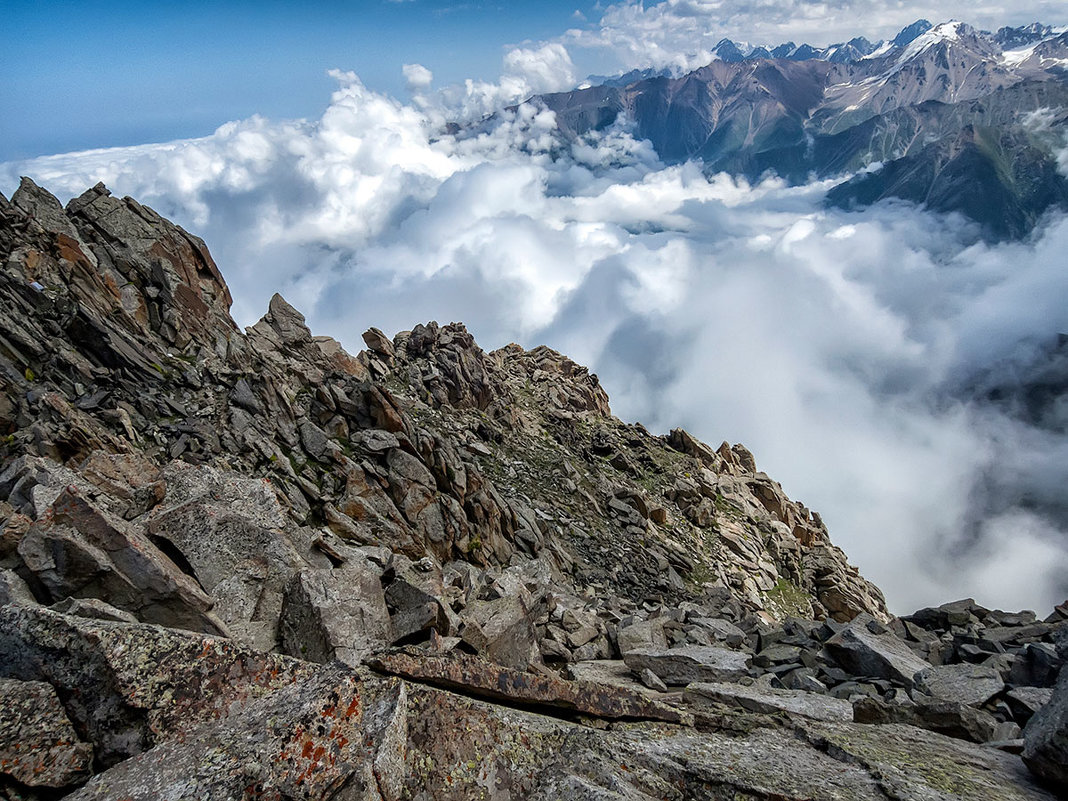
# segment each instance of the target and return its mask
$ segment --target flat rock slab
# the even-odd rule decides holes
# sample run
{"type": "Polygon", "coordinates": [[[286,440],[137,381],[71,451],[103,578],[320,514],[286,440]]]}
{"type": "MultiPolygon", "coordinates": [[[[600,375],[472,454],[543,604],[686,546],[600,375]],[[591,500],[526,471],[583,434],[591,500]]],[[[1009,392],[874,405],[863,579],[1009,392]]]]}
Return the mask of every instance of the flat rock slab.
{"type": "Polygon", "coordinates": [[[685,699],[695,703],[713,701],[759,713],[771,714],[785,712],[818,720],[848,722],[853,721],[853,707],[848,701],[805,691],[781,690],[763,687],[718,683],[692,683],[685,690],[685,699]]]}
{"type": "Polygon", "coordinates": [[[624,663],[637,674],[646,669],[650,670],[668,685],[687,685],[694,682],[714,682],[734,680],[747,675],[752,658],[749,654],[715,646],[688,646],[674,649],[638,649],[624,654],[624,663]]]}
{"type": "Polygon", "coordinates": [[[80,741],[52,686],[42,682],[0,679],[0,772],[29,787],[61,788],[80,783],[89,778],[93,754],[91,745],[80,741]]]}
{"type": "Polygon", "coordinates": [[[1052,801],[1056,797],[1038,785],[1028,773],[1017,756],[990,748],[903,725],[862,726],[858,725],[815,722],[804,726],[805,735],[814,746],[835,754],[843,763],[864,765],[871,774],[878,777],[887,799],[965,799],[979,801],[1052,801]]]}
{"type": "Polygon", "coordinates": [[[965,663],[932,667],[928,667],[916,674],[915,682],[918,689],[936,698],[957,702],[970,706],[980,706],[1003,690],[1005,685],[1000,673],[993,667],[965,663]]]}
{"type": "Polygon", "coordinates": [[[931,667],[930,663],[920,658],[901,640],[891,633],[875,634],[867,625],[874,622],[870,615],[861,614],[826,642],[826,650],[843,668],[857,676],[890,679],[908,687],[912,687],[915,674],[931,667]]]}
{"type": "Polygon", "coordinates": [[[656,702],[629,690],[581,681],[571,682],[543,675],[522,672],[464,654],[454,653],[449,656],[437,656],[411,651],[397,651],[375,655],[366,661],[367,665],[380,672],[485,699],[565,711],[570,711],[607,719],[652,720],[676,723],[684,722],[685,715],[678,710],[656,702]]]}
{"type": "Polygon", "coordinates": [[[875,698],[865,697],[853,703],[854,722],[869,724],[904,724],[924,729],[957,739],[966,740],[977,743],[986,743],[996,736],[998,721],[988,712],[953,701],[938,699],[916,704],[890,704],[875,698]]]}

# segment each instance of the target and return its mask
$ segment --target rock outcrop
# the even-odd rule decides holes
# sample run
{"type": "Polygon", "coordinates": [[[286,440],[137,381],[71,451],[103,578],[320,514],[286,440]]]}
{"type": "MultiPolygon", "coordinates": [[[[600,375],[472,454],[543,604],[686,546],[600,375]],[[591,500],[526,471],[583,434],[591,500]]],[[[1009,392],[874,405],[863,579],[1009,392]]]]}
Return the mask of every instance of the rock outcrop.
{"type": "Polygon", "coordinates": [[[834,547],[819,516],[786,496],[741,445],[711,448],[680,428],[662,437],[615,418],[595,375],[547,347],[483,352],[462,325],[429,323],[391,338],[371,328],[358,355],[311,333],[300,313],[276,295],[262,321],[241,333],[229,318],[230,293],[203,243],[129,198],[116,200],[101,185],[63,206],[27,178],[9,202],[0,196],[0,690],[0,798],[366,798],[843,797],[1049,798],[1028,776],[1016,752],[1021,727],[1044,716],[1062,660],[1055,646],[1065,615],[999,614],[965,601],[893,620],[880,594],[834,547]],[[949,703],[959,726],[933,712],[949,703]]]}

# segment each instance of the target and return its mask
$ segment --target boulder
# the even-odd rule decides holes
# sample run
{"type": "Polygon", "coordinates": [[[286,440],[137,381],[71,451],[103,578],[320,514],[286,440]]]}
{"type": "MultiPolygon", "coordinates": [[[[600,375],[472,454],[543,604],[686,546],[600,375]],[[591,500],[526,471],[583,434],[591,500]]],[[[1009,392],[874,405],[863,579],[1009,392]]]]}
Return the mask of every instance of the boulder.
{"type": "Polygon", "coordinates": [[[1029,769],[1037,776],[1063,793],[1068,792],[1068,672],[1063,671],[1048,702],[1033,715],[1023,730],[1025,745],[1023,759],[1029,769]]]}
{"type": "Polygon", "coordinates": [[[777,689],[755,685],[749,686],[738,684],[710,683],[697,682],[686,686],[685,699],[696,704],[712,702],[740,708],[753,712],[771,714],[783,712],[818,720],[831,721],[853,721],[853,706],[848,701],[808,692],[777,689]]]}
{"type": "Polygon", "coordinates": [[[1005,688],[1000,672],[990,666],[967,664],[950,665],[927,667],[916,674],[914,678],[916,688],[922,692],[939,699],[959,702],[969,706],[981,706],[1005,688]]]}
{"type": "Polygon", "coordinates": [[[673,649],[638,649],[624,653],[624,660],[627,666],[638,675],[647,668],[668,685],[687,685],[693,682],[708,682],[729,681],[747,675],[751,659],[748,654],[716,646],[687,646],[673,649]]]}
{"type": "Polygon", "coordinates": [[[566,711],[612,720],[655,720],[676,723],[683,722],[685,716],[675,709],[650,700],[642,694],[618,687],[581,681],[569,682],[550,676],[517,671],[477,657],[454,652],[448,656],[435,656],[411,650],[377,654],[368,660],[368,665],[379,672],[425,683],[471,696],[549,710],[566,711]]]}
{"type": "Polygon", "coordinates": [[[52,684],[80,736],[93,745],[96,763],[107,766],[151,748],[155,743],[191,729],[199,723],[222,715],[232,706],[307,676],[313,666],[282,656],[253,651],[224,638],[208,637],[149,625],[90,620],[59,614],[45,608],[0,607],[0,677],[52,684]]]}
{"type": "Polygon", "coordinates": [[[889,704],[875,697],[862,697],[853,702],[853,717],[855,722],[869,724],[906,724],[954,738],[977,743],[983,743],[993,740],[998,734],[998,721],[990,713],[952,701],[938,700],[904,704],[889,704]]]}
{"type": "Polygon", "coordinates": [[[0,763],[0,775],[5,775],[28,787],[39,788],[61,788],[79,784],[89,778],[93,754],[92,746],[80,741],[52,686],[43,682],[0,679],[0,763]]]}
{"type": "Polygon", "coordinates": [[[340,661],[355,666],[367,655],[392,643],[393,631],[382,588],[376,571],[355,559],[338,568],[330,569],[305,569],[295,575],[286,589],[281,612],[279,630],[283,650],[290,655],[316,662],[340,661]]]}
{"type": "Polygon", "coordinates": [[[826,650],[843,668],[857,676],[889,679],[910,688],[916,673],[932,666],[919,658],[905,643],[875,621],[870,615],[862,614],[846,625],[825,643],[826,650]]]}

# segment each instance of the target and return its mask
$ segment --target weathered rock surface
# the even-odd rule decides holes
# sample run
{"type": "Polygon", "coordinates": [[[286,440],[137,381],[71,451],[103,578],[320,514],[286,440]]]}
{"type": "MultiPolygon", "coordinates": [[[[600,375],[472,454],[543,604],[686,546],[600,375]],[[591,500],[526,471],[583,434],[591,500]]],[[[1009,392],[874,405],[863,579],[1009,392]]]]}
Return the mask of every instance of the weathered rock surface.
{"type": "Polygon", "coordinates": [[[624,654],[624,661],[631,670],[637,672],[648,669],[668,685],[685,685],[695,682],[712,682],[735,679],[746,675],[751,658],[744,653],[714,646],[687,646],[665,650],[649,649],[638,649],[624,654]]]}
{"type": "Polygon", "coordinates": [[[788,712],[808,718],[826,721],[850,721],[854,719],[853,706],[847,701],[804,691],[795,691],[737,684],[711,683],[697,683],[687,685],[685,692],[686,699],[692,703],[710,701],[737,707],[759,713],[788,712]]]}
{"type": "Polygon", "coordinates": [[[918,672],[928,669],[930,665],[918,657],[900,640],[889,631],[875,622],[868,616],[861,615],[845,626],[826,643],[826,648],[842,666],[858,675],[889,679],[907,687],[912,687],[914,677],[918,672]]]}
{"type": "Polygon", "coordinates": [[[0,679],[0,772],[27,787],[61,788],[82,783],[89,777],[92,759],[92,746],[80,741],[51,685],[41,682],[0,679]]]}
{"type": "Polygon", "coordinates": [[[1048,703],[1033,714],[1023,732],[1025,744],[1023,759],[1031,770],[1062,793],[1068,791],[1068,671],[1063,671],[1048,703]]]}

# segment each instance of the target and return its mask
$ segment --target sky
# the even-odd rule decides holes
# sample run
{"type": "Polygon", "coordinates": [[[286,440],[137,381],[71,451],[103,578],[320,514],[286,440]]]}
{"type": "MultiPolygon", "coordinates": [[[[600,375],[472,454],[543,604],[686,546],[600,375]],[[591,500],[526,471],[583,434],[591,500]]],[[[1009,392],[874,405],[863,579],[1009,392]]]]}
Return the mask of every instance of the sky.
{"type": "Polygon", "coordinates": [[[1046,610],[1068,596],[1068,521],[1062,498],[1068,475],[1068,407],[1039,430],[1005,409],[975,402],[966,389],[984,381],[1014,380],[1040,368],[1042,352],[1068,327],[1068,277],[1063,269],[1068,219],[1053,215],[1024,243],[985,244],[965,221],[891,202],[859,213],[824,209],[822,199],[832,181],[795,186],[704,175],[699,164],[666,165],[622,123],[561,148],[551,114],[529,103],[499,111],[537,92],[568,89],[592,72],[698,64],[718,38],[827,43],[859,34],[885,38],[916,18],[958,17],[986,28],[1041,20],[1064,25],[1063,9],[1039,2],[961,10],[952,4],[738,0],[676,0],[638,5],[408,3],[313,3],[298,14],[282,3],[208,5],[24,4],[1,34],[12,77],[3,87],[0,190],[9,196],[25,174],[66,200],[100,181],[149,205],[204,238],[232,288],[237,322],[254,324],[276,290],[305,313],[314,332],[336,336],[354,352],[371,325],[392,333],[429,320],[465,322],[483,347],[547,344],[598,372],[616,414],[660,432],[682,425],[708,443],[743,442],[788,494],[821,513],[835,542],[884,590],[895,613],[971,595],[989,606],[1046,610]],[[478,121],[496,110],[471,136],[442,136],[447,121],[478,121]],[[30,104],[34,85],[49,103],[30,104]]]}

